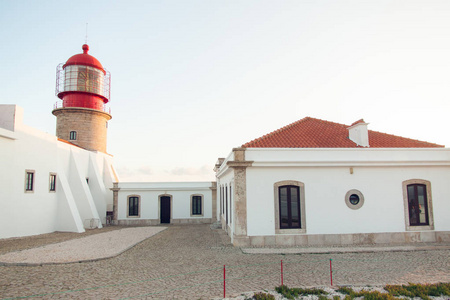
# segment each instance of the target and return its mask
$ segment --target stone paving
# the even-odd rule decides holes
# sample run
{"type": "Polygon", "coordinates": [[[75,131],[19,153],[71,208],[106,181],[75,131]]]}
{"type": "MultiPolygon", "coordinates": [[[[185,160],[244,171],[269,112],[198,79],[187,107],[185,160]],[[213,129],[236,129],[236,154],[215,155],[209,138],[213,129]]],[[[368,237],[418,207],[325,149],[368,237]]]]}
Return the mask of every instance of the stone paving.
{"type": "MultiPolygon", "coordinates": [[[[0,266],[0,299],[9,299],[17,297],[31,299],[208,299],[220,297],[223,293],[223,265],[226,265],[227,287],[227,296],[238,295],[243,292],[265,289],[271,289],[280,284],[280,261],[283,260],[284,274],[284,282],[289,286],[330,286],[329,262],[332,258],[334,285],[370,285],[401,284],[411,282],[429,283],[450,282],[450,250],[378,252],[357,253],[295,254],[290,255],[270,254],[245,254],[239,249],[227,244],[227,238],[221,230],[211,230],[208,224],[200,225],[172,225],[166,230],[146,240],[116,257],[100,261],[58,265],[28,266],[0,266]]],[[[36,237],[0,240],[0,253],[33,247],[76,237],[77,236],[56,233],[48,235],[42,240],[36,237]]]]}

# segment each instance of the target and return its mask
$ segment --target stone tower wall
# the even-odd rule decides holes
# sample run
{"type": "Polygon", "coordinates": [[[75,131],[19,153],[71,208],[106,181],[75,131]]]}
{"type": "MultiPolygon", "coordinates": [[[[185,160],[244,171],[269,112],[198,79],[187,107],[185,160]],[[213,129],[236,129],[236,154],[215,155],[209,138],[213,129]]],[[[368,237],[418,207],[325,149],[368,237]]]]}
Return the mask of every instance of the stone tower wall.
{"type": "Polygon", "coordinates": [[[97,110],[85,108],[60,108],[54,110],[52,113],[57,117],[56,136],[61,139],[68,141],[85,149],[93,151],[100,151],[106,153],[107,139],[107,123],[111,118],[110,114],[97,110]],[[70,140],[70,131],[76,131],[77,135],[76,140],[70,140]]]}

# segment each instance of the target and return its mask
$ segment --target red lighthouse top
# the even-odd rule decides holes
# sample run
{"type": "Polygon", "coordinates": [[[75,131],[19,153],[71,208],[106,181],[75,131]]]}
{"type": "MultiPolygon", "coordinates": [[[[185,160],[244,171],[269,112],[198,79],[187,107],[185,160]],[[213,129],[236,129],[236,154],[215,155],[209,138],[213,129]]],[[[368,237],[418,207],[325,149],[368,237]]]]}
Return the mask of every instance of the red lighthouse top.
{"type": "Polygon", "coordinates": [[[88,54],[89,48],[90,47],[86,44],[82,45],[83,53],[74,55],[67,60],[63,67],[64,68],[70,65],[81,65],[90,66],[95,68],[100,69],[105,73],[105,71],[103,67],[99,61],[94,57],[88,54]]]}
{"type": "MultiPolygon", "coordinates": [[[[89,46],[86,44],[82,45],[83,53],[77,54],[70,57],[65,64],[58,65],[57,70],[56,95],[62,100],[62,108],[72,107],[73,108],[86,108],[105,111],[105,104],[109,102],[110,92],[110,74],[95,57],[88,54],[89,46]]],[[[57,108],[61,106],[57,104],[57,108]]]]}

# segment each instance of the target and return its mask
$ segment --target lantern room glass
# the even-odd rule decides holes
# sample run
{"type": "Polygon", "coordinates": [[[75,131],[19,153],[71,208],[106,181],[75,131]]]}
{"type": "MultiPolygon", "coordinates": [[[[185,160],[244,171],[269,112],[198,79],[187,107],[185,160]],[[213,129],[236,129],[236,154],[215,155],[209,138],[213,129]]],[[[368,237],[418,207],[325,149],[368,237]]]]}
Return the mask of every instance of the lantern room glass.
{"type": "Polygon", "coordinates": [[[87,92],[97,94],[102,96],[107,97],[104,90],[104,75],[103,71],[92,67],[79,65],[70,65],[65,67],[64,72],[65,79],[64,84],[64,91],[76,91],[87,92]]]}

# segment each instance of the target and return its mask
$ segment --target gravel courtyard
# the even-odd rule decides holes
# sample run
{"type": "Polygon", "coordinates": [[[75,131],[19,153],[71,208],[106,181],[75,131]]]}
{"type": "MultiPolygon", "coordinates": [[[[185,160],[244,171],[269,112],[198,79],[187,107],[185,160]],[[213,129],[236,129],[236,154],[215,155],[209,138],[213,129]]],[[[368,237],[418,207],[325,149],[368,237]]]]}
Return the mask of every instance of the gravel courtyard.
{"type": "MultiPolygon", "coordinates": [[[[212,230],[209,225],[198,225],[180,226],[170,225],[168,229],[157,234],[116,257],[100,261],[57,265],[27,266],[0,266],[0,299],[7,299],[147,299],[209,299],[223,296],[223,265],[226,265],[227,289],[227,297],[254,290],[271,289],[280,284],[280,263],[283,259],[284,283],[290,286],[330,286],[330,258],[333,265],[333,285],[372,285],[399,284],[411,282],[432,283],[450,281],[450,250],[377,252],[372,253],[314,254],[285,255],[273,254],[243,254],[240,249],[227,244],[227,238],[221,230],[212,230]]],[[[49,244],[89,235],[124,228],[122,227],[108,227],[100,230],[91,230],[83,234],[57,233],[25,238],[0,240],[0,254],[49,244]]]]}

